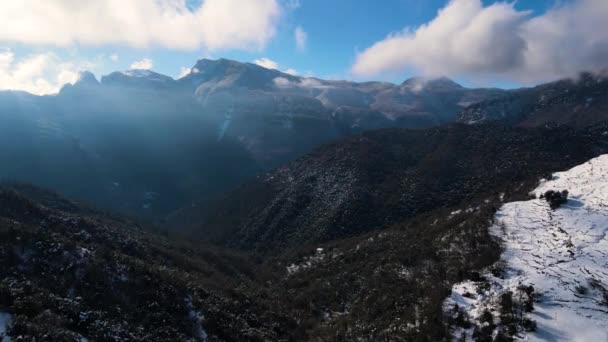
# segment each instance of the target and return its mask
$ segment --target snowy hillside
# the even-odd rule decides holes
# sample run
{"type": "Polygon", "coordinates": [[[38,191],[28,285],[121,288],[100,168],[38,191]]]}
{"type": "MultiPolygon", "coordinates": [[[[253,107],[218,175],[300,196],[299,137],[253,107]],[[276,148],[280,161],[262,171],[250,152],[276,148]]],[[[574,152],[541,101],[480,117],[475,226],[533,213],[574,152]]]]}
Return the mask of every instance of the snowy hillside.
{"type": "Polygon", "coordinates": [[[510,335],[517,329],[516,336],[522,340],[535,341],[605,341],[608,337],[608,240],[606,236],[608,229],[608,155],[604,155],[564,172],[556,173],[551,180],[543,181],[535,191],[537,199],[520,202],[506,203],[498,212],[490,233],[500,239],[504,248],[500,262],[475,282],[471,281],[455,285],[445,305],[446,312],[453,316],[457,322],[453,337],[460,339],[464,333],[469,341],[477,329],[476,334],[504,334],[510,335]],[[567,203],[555,210],[550,209],[549,204],[539,196],[548,190],[568,190],[570,195],[567,203]],[[515,321],[509,334],[508,320],[515,321]],[[507,298],[503,295],[508,291],[512,292],[507,298]]]}

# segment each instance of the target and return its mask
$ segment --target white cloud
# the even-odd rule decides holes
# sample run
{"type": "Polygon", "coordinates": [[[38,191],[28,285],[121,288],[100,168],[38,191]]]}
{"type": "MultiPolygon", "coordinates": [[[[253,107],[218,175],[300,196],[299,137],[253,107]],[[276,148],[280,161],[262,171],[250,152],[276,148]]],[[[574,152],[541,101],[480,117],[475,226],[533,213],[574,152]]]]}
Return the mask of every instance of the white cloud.
{"type": "Polygon", "coordinates": [[[76,82],[79,76],[79,71],[85,69],[89,69],[94,67],[91,63],[81,62],[80,63],[63,61],[53,53],[43,53],[30,55],[23,58],[19,58],[10,50],[0,51],[0,90],[17,90],[26,91],[34,94],[41,95],[57,93],[64,84],[76,82]]]}
{"type": "Polygon", "coordinates": [[[516,10],[513,3],[500,2],[484,7],[480,0],[451,0],[432,21],[413,30],[408,29],[392,34],[358,54],[352,70],[355,74],[365,76],[412,68],[428,76],[453,75],[484,79],[491,78],[528,82],[540,82],[562,77],[572,76],[582,71],[598,71],[607,67],[608,53],[608,0],[579,0],[555,7],[540,16],[532,17],[530,12],[516,10]]]}
{"type": "Polygon", "coordinates": [[[292,68],[289,68],[283,71],[283,72],[288,74],[296,76],[297,74],[298,76],[298,72],[297,70],[292,68]]]}
{"type": "Polygon", "coordinates": [[[279,69],[279,64],[276,62],[268,58],[264,57],[259,59],[254,60],[254,63],[265,68],[270,69],[279,69]]]}
{"type": "Polygon", "coordinates": [[[137,61],[133,62],[130,66],[130,69],[134,69],[149,70],[153,68],[154,64],[152,60],[148,58],[144,58],[144,59],[137,61]]]}
{"type": "Polygon", "coordinates": [[[331,86],[324,85],[318,80],[314,78],[302,78],[295,81],[291,81],[284,77],[278,77],[273,80],[276,87],[281,88],[297,88],[295,87],[304,88],[331,88],[331,86]]]}
{"type": "Polygon", "coordinates": [[[119,58],[118,54],[114,54],[116,53],[113,54],[109,56],[111,57],[109,57],[113,62],[117,62],[119,59],[119,58]]]}
{"type": "Polygon", "coordinates": [[[184,67],[180,67],[180,72],[177,78],[179,79],[184,77],[192,73],[192,69],[190,68],[184,67]]]}
{"type": "Polygon", "coordinates": [[[286,78],[282,77],[278,77],[273,80],[273,81],[276,87],[281,88],[286,88],[293,87],[297,86],[297,84],[292,82],[286,78]]]}
{"type": "Polygon", "coordinates": [[[118,44],[141,48],[152,46],[159,46],[175,49],[192,49],[205,48],[211,50],[232,48],[236,49],[261,50],[275,34],[278,21],[282,11],[278,0],[204,0],[198,8],[189,9],[186,0],[99,0],[91,1],[55,0],[51,1],[29,0],[0,1],[0,21],[2,25],[0,32],[0,41],[30,44],[40,44],[66,46],[74,44],[87,45],[118,44]]]}
{"type": "Polygon", "coordinates": [[[307,44],[308,36],[307,32],[305,32],[301,26],[297,26],[294,32],[294,37],[296,44],[297,49],[301,51],[305,51],[307,44]]]}
{"type": "Polygon", "coordinates": [[[265,68],[269,69],[273,69],[281,71],[281,72],[296,76],[297,74],[298,76],[298,72],[296,69],[290,68],[289,68],[282,70],[278,62],[277,62],[265,57],[262,58],[254,60],[254,64],[256,64],[265,68]]]}

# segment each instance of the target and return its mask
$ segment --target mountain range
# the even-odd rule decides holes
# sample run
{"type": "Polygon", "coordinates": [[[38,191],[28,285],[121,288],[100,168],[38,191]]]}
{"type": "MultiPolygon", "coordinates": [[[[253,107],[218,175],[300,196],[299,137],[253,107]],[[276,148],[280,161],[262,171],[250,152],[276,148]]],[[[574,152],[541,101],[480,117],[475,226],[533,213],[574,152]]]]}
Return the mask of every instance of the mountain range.
{"type": "Polygon", "coordinates": [[[603,74],[581,73],[577,79],[567,79],[540,85],[532,88],[517,89],[505,92],[502,96],[487,100],[481,101],[468,107],[459,114],[458,121],[470,124],[493,121],[500,121],[523,127],[534,127],[546,125],[566,125],[582,127],[605,121],[608,113],[608,98],[606,94],[608,90],[608,78],[603,74]]]}
{"type": "Polygon", "coordinates": [[[117,71],[99,79],[88,72],[53,96],[36,96],[21,92],[0,92],[0,340],[85,341],[474,341],[540,340],[568,336],[577,324],[585,326],[585,334],[596,339],[605,335],[608,301],[606,273],[605,194],[608,145],[608,81],[601,75],[582,74],[577,80],[562,80],[526,89],[468,89],[449,79],[412,78],[398,85],[380,82],[357,83],[296,76],[248,63],[206,59],[198,61],[189,74],[177,80],[148,70],[117,71]]]}
{"type": "Polygon", "coordinates": [[[133,70],[112,73],[97,80],[93,74],[84,71],[76,83],[65,85],[57,95],[37,96],[20,92],[0,92],[0,161],[4,166],[0,172],[0,178],[15,179],[42,185],[102,207],[144,217],[161,216],[194,202],[204,201],[235,187],[259,173],[279,166],[310,151],[321,144],[369,129],[389,127],[423,128],[454,121],[462,107],[471,103],[495,97],[505,92],[497,89],[467,89],[448,79],[426,80],[417,77],[398,85],[379,82],[357,83],[295,76],[252,64],[222,59],[197,61],[190,74],[177,80],[148,70],[133,70]]]}

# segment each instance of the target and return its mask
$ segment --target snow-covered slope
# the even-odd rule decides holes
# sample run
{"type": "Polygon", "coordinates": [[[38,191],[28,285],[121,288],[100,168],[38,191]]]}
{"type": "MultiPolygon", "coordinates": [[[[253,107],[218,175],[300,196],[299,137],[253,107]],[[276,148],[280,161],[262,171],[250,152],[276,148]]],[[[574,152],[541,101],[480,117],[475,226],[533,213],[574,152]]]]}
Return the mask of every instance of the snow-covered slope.
{"type": "MultiPolygon", "coordinates": [[[[446,310],[454,315],[454,303],[465,311],[473,324],[483,328],[480,318],[487,308],[494,317],[494,323],[500,322],[500,296],[507,291],[511,291],[515,302],[518,287],[532,285],[534,289],[534,311],[523,314],[537,323],[537,329],[533,332],[517,332],[520,339],[531,341],[604,341],[608,339],[608,240],[606,236],[608,229],[608,155],[603,155],[567,171],[554,174],[551,180],[544,180],[535,191],[537,199],[520,202],[507,203],[498,212],[490,233],[500,239],[504,249],[501,260],[493,271],[483,275],[478,283],[470,281],[455,285],[451,295],[446,302],[446,310]],[[568,203],[555,210],[551,210],[548,203],[538,197],[547,190],[568,190],[570,194],[568,203]]],[[[455,337],[461,338],[463,331],[471,338],[475,326],[468,329],[456,328],[455,337]]]]}

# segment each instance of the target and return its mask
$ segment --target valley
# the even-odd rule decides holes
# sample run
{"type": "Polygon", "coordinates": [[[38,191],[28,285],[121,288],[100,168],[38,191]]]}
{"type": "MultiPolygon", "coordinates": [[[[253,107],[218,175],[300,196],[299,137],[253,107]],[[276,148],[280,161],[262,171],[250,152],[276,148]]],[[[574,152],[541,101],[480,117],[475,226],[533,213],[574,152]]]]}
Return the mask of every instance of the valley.
{"type": "Polygon", "coordinates": [[[600,342],[608,338],[608,0],[346,0],[0,0],[0,330],[0,342],[600,342]]]}
{"type": "Polygon", "coordinates": [[[592,338],[602,337],[605,289],[602,226],[603,162],[608,149],[608,124],[595,114],[603,109],[604,79],[587,78],[510,91],[494,89],[467,89],[446,78],[431,80],[413,78],[400,85],[377,82],[360,83],[299,77],[249,64],[226,60],[200,60],[189,75],[177,80],[150,71],[138,70],[113,73],[98,80],[88,72],[56,95],[42,97],[18,92],[0,92],[2,180],[0,187],[0,336],[9,342],[12,338],[75,341],[438,341],[491,338],[544,340],[559,336],[568,341],[568,321],[587,325],[592,338]],[[570,190],[568,202],[554,211],[539,195],[548,190],[570,190]],[[505,316],[500,303],[507,289],[516,295],[510,316],[505,316]],[[488,116],[498,105],[511,115],[488,116]]]}
{"type": "Polygon", "coordinates": [[[10,314],[9,336],[51,336],[55,339],[84,338],[105,341],[162,341],[176,338],[186,340],[329,340],[376,339],[433,341],[449,338],[457,325],[444,314],[444,303],[453,285],[479,276],[479,272],[502,259],[491,223],[500,207],[510,202],[526,200],[539,181],[557,170],[566,170],[608,151],[607,125],[595,125],[586,129],[560,128],[521,129],[497,125],[458,125],[427,130],[391,129],[365,133],[322,148],[242,188],[222,203],[232,215],[218,217],[250,220],[273,211],[266,222],[281,218],[281,225],[291,230],[271,229],[251,234],[228,222],[215,225],[217,237],[226,234],[232,238],[204,242],[208,224],[201,224],[198,237],[187,240],[166,237],[166,232],[120,216],[98,211],[39,188],[18,183],[4,183],[1,197],[3,281],[0,287],[0,307],[10,314]],[[394,183],[410,188],[411,201],[393,203],[391,191],[406,193],[394,183]],[[285,208],[271,208],[313,194],[321,197],[285,208]],[[378,188],[383,194],[357,209],[351,194],[372,200],[378,188]],[[350,198],[343,205],[325,208],[320,203],[333,204],[335,196],[350,198]],[[454,177],[448,179],[429,170],[443,170],[454,177]],[[319,218],[303,223],[296,209],[303,210],[303,218],[319,218]],[[449,155],[458,155],[461,162],[454,164],[449,155]],[[405,164],[396,168],[380,162],[405,164]],[[323,191],[311,192],[317,182],[323,191]],[[390,210],[374,216],[383,206],[390,210]],[[427,146],[429,150],[402,147],[427,146]]]}

